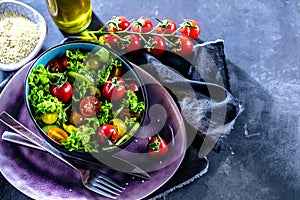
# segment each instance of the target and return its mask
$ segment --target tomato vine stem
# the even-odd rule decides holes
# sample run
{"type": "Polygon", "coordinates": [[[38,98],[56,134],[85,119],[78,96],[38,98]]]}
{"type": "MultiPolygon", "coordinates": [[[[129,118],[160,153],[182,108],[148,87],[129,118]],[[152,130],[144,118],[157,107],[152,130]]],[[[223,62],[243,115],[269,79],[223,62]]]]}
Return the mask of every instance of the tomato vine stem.
{"type": "Polygon", "coordinates": [[[145,36],[155,36],[162,37],[171,47],[175,47],[177,45],[169,39],[168,38],[172,37],[176,37],[176,33],[180,30],[180,27],[176,29],[173,33],[169,34],[166,34],[166,28],[163,33],[155,33],[154,31],[159,27],[160,27],[163,22],[163,21],[157,18],[155,18],[159,23],[149,31],[147,32],[137,32],[131,31],[129,30],[133,27],[134,23],[130,23],[130,26],[129,26],[124,30],[113,32],[106,30],[109,25],[109,24],[114,23],[113,19],[106,22],[99,30],[93,31],[88,30],[83,32],[80,36],[75,36],[74,38],[92,41],[98,43],[100,42],[98,38],[102,35],[108,34],[112,35],[116,37],[120,40],[122,41],[126,41],[127,40],[120,36],[120,35],[129,34],[133,34],[138,35],[147,45],[148,41],[145,38],[145,36]]]}
{"type": "Polygon", "coordinates": [[[173,52],[181,56],[185,56],[189,55],[193,52],[194,48],[195,39],[197,39],[200,33],[200,26],[195,20],[186,20],[177,27],[175,22],[169,19],[161,20],[155,17],[154,19],[159,22],[154,27],[148,18],[141,17],[137,19],[132,19],[128,21],[124,16],[114,17],[108,21],[98,30],[87,30],[81,33],[81,35],[73,36],[70,38],[90,41],[98,44],[107,45],[113,48],[116,47],[120,50],[127,50],[132,51],[136,49],[130,49],[136,47],[138,48],[142,47],[152,54],[161,55],[161,53],[157,54],[153,52],[161,47],[165,51],[167,47],[173,52]],[[156,42],[160,40],[160,43],[156,42]],[[178,34],[179,31],[181,35],[178,34]]]}

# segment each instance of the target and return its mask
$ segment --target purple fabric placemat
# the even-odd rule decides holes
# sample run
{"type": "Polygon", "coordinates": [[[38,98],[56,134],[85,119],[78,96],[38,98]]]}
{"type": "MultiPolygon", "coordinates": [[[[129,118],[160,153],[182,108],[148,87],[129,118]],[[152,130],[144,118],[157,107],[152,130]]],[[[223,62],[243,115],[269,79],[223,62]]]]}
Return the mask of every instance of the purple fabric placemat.
{"type": "Polygon", "coordinates": [[[188,137],[188,148],[184,159],[181,165],[173,177],[163,186],[147,198],[157,198],[189,183],[203,175],[208,169],[208,161],[204,156],[212,150],[217,151],[221,144],[232,129],[236,119],[242,109],[237,100],[230,93],[229,80],[224,51],[224,46],[223,41],[219,40],[213,42],[201,43],[196,46],[195,53],[187,60],[181,58],[173,54],[166,52],[163,56],[156,58],[144,53],[143,51],[125,55],[127,59],[141,67],[155,77],[170,92],[178,106],[185,120],[188,137]],[[214,113],[220,114],[221,118],[214,118],[214,113]],[[199,108],[194,111],[195,105],[199,108]],[[191,99],[197,99],[197,101],[191,101],[191,99]]]}
{"type": "MultiPolygon", "coordinates": [[[[167,92],[156,80],[143,70],[139,70],[142,80],[149,83],[145,87],[148,98],[148,106],[159,105],[169,111],[166,117],[166,125],[168,126],[163,127],[164,132],[159,135],[163,136],[167,141],[171,140],[170,132],[167,130],[170,126],[174,132],[173,136],[176,140],[169,147],[168,156],[160,160],[149,160],[148,154],[144,154],[148,140],[149,132],[157,126],[154,122],[151,126],[148,122],[142,128],[136,141],[131,143],[123,150],[115,154],[117,156],[127,160],[143,168],[146,167],[152,179],[144,180],[104,167],[97,168],[102,172],[126,188],[119,197],[121,199],[138,199],[143,198],[154,192],[170,179],[179,167],[183,159],[186,145],[186,136],[184,126],[181,115],[175,103],[167,92]],[[150,94],[158,94],[158,98],[150,94]]],[[[13,186],[26,195],[34,199],[43,199],[47,200],[58,199],[108,199],[83,187],[79,175],[71,167],[49,154],[29,148],[6,142],[0,139],[0,168],[2,174],[13,186]]],[[[0,99],[0,112],[5,111],[22,123],[29,129],[42,137],[31,119],[25,103],[25,91],[24,83],[25,77],[30,67],[30,64],[25,66],[13,77],[1,94],[0,99]]],[[[0,138],[5,130],[11,130],[4,124],[0,122],[0,138]]],[[[150,118],[155,121],[160,115],[150,118]]]]}

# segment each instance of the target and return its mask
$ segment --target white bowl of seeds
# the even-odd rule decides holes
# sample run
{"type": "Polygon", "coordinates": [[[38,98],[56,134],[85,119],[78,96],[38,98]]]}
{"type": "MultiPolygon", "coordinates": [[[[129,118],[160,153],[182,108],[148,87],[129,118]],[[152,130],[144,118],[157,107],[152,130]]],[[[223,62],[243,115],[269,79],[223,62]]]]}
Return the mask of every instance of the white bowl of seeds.
{"type": "Polygon", "coordinates": [[[42,15],[35,10],[31,7],[21,2],[12,0],[5,0],[0,2],[0,66],[0,70],[7,71],[12,71],[16,70],[20,68],[33,59],[38,54],[44,43],[47,33],[47,27],[46,22],[42,15]]]}

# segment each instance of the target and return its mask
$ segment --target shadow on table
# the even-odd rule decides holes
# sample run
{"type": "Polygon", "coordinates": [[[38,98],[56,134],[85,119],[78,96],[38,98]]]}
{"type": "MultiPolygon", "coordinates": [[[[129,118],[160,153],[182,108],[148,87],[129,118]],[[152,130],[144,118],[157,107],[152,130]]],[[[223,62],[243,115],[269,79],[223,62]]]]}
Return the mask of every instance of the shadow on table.
{"type": "MultiPolygon", "coordinates": [[[[227,60],[230,74],[231,89],[234,96],[240,100],[245,109],[237,121],[235,128],[225,141],[219,155],[213,152],[209,154],[210,168],[208,173],[198,181],[196,186],[191,189],[200,194],[203,199],[212,199],[222,197],[245,199],[297,199],[300,195],[300,189],[299,182],[300,178],[299,168],[300,170],[299,155],[296,151],[297,143],[297,122],[300,118],[292,114],[287,116],[281,107],[277,107],[274,102],[274,94],[269,93],[257,82],[245,72],[231,62],[227,60]]],[[[195,193],[192,192],[185,197],[195,200],[195,193]]]]}

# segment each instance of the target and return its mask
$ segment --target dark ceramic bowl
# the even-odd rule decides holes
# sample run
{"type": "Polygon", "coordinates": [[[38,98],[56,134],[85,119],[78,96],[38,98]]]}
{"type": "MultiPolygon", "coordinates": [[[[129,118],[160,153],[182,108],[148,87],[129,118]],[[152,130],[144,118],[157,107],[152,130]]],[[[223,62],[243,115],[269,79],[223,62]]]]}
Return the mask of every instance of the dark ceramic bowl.
{"type": "MultiPolygon", "coordinates": [[[[141,101],[145,102],[145,109],[139,121],[141,126],[143,126],[144,120],[146,114],[147,106],[147,99],[145,89],[141,80],[136,72],[128,61],[121,56],[120,56],[110,48],[96,44],[87,42],[69,42],[67,43],[60,44],[49,49],[42,53],[35,61],[32,65],[26,76],[25,83],[25,100],[27,108],[34,123],[37,128],[46,141],[54,147],[60,151],[71,156],[72,156],[89,160],[95,160],[95,153],[86,152],[77,150],[71,151],[67,150],[64,146],[49,137],[45,131],[43,131],[43,127],[41,127],[45,125],[35,118],[33,107],[28,97],[31,89],[29,83],[29,77],[33,70],[35,68],[41,64],[45,66],[51,60],[55,58],[59,58],[65,54],[66,50],[72,50],[79,49],[86,52],[95,52],[101,48],[105,48],[114,58],[120,60],[125,71],[128,78],[128,76],[136,82],[140,89],[138,95],[141,101]]],[[[110,146],[109,148],[99,149],[99,153],[96,153],[96,157],[104,155],[111,155],[123,149],[131,143],[137,135],[141,129],[137,129],[133,134],[131,138],[127,140],[119,146],[110,146]]],[[[72,103],[72,107],[77,104],[72,103]]]]}

